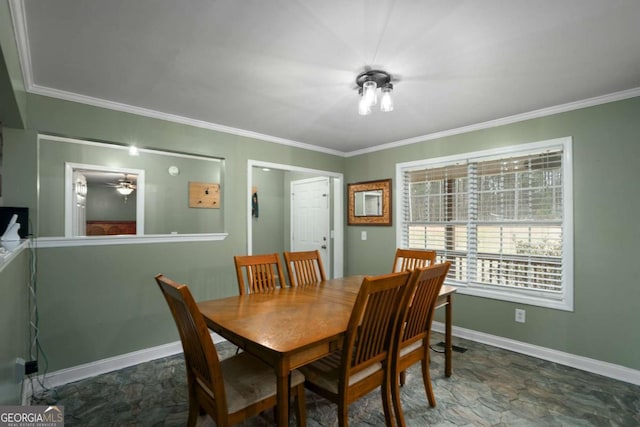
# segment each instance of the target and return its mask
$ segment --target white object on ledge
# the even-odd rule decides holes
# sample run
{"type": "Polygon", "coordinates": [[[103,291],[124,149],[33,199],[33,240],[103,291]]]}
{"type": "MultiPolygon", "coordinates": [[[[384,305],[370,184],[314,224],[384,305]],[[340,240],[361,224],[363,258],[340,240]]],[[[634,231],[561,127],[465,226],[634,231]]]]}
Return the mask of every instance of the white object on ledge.
{"type": "Polygon", "coordinates": [[[21,225],[17,221],[18,215],[14,214],[11,219],[6,230],[0,239],[1,241],[5,242],[10,241],[8,242],[13,242],[20,241],[20,236],[19,238],[18,231],[21,225]]]}

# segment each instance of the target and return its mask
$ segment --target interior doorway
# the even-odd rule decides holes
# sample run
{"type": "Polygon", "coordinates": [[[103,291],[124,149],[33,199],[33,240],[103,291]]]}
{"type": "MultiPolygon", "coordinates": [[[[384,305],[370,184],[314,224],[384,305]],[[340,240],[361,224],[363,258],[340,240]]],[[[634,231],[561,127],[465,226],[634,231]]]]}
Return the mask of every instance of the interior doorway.
{"type": "MultiPolygon", "coordinates": [[[[317,204],[328,207],[328,226],[322,236],[312,238],[326,238],[325,253],[328,262],[323,261],[329,277],[341,277],[343,273],[343,175],[339,173],[252,160],[248,160],[247,193],[247,253],[280,252],[284,250],[307,250],[294,241],[295,236],[302,237],[300,232],[316,226],[312,220],[301,219],[317,209],[306,209],[311,202],[307,200],[296,207],[290,198],[291,187],[308,182],[325,182],[328,188],[317,195],[327,194],[325,198],[317,200],[317,204]],[[283,186],[287,194],[283,194],[282,201],[277,201],[277,194],[275,198],[280,210],[275,213],[270,212],[268,195],[260,189],[261,184],[255,180],[264,175],[264,170],[272,171],[275,175],[284,173],[283,186]],[[263,232],[264,225],[274,220],[273,216],[281,216],[282,224],[268,226],[270,233],[279,226],[282,231],[282,236],[276,237],[272,235],[266,246],[263,241],[256,242],[254,238],[263,232]],[[306,212],[300,212],[303,206],[306,212]],[[295,227],[300,227],[296,233],[295,227]]],[[[320,248],[324,243],[322,239],[320,248]]]]}

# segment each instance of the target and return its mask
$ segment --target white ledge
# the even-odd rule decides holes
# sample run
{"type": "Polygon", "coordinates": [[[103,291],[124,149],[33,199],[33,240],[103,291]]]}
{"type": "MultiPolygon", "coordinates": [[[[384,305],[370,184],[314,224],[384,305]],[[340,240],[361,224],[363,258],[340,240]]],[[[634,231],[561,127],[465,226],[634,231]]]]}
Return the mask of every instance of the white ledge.
{"type": "Polygon", "coordinates": [[[0,251],[0,271],[1,271],[24,249],[28,246],[28,240],[19,240],[21,241],[1,242],[0,247],[4,248],[5,251],[0,251]]]}
{"type": "Polygon", "coordinates": [[[223,241],[228,235],[228,233],[208,233],[204,234],[169,234],[147,235],[88,236],[68,237],[41,237],[34,240],[35,245],[40,248],[65,247],[90,246],[119,245],[159,243],[191,242],[212,241],[223,241]]]}

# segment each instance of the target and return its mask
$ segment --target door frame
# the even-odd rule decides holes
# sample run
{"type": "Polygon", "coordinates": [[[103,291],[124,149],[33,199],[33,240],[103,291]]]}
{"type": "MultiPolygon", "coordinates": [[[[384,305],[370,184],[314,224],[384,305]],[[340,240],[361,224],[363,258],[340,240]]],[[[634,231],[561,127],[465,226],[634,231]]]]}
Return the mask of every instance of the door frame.
{"type": "Polygon", "coordinates": [[[247,163],[247,190],[246,194],[247,240],[247,254],[252,255],[252,222],[251,207],[253,172],[253,168],[258,167],[274,169],[290,172],[297,172],[310,173],[318,175],[327,176],[333,179],[332,191],[333,195],[333,208],[332,217],[333,221],[332,235],[330,239],[333,265],[333,277],[343,277],[343,271],[344,243],[343,245],[344,233],[343,204],[344,203],[343,190],[344,177],[342,173],[321,170],[249,159],[247,163]]]}

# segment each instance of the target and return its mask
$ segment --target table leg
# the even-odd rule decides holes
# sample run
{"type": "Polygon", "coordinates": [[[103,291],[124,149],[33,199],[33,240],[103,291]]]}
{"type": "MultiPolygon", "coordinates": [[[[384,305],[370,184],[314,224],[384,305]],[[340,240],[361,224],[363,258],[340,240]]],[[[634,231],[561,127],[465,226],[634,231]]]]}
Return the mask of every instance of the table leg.
{"type": "Polygon", "coordinates": [[[445,310],[445,376],[450,377],[452,373],[452,300],[451,295],[448,295],[445,310]]]}
{"type": "Polygon", "coordinates": [[[279,427],[285,427],[289,425],[289,404],[290,376],[288,372],[281,368],[276,374],[277,376],[277,419],[279,427]]]}

